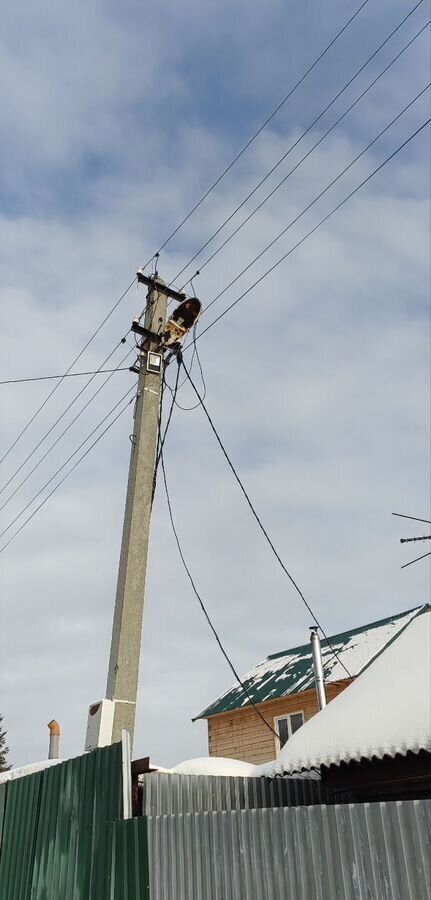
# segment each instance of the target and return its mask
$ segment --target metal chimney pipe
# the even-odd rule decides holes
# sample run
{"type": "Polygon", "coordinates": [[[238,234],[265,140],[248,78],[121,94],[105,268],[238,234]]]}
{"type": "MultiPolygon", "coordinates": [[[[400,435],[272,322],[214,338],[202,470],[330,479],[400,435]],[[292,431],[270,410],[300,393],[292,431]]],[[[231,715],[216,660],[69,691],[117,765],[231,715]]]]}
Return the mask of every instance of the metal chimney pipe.
{"type": "Polygon", "coordinates": [[[49,748],[48,759],[58,759],[59,757],[60,728],[58,722],[54,719],[49,722],[47,727],[48,727],[50,732],[49,743],[49,748]]]}
{"type": "Polygon", "coordinates": [[[323,709],[327,703],[321,653],[321,648],[319,635],[316,627],[314,625],[310,630],[310,637],[312,652],[314,673],[315,677],[316,688],[319,710],[323,709]]]}

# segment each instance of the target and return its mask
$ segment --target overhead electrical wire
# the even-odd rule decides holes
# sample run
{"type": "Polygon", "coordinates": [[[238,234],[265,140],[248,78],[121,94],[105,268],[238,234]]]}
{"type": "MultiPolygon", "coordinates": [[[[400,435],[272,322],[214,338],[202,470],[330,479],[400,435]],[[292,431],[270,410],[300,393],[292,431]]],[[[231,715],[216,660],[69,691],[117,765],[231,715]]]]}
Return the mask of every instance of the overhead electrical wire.
{"type": "MultiPolygon", "coordinates": [[[[285,253],[251,285],[231,303],[227,306],[225,310],[218,316],[204,329],[199,334],[195,340],[198,341],[218,322],[233,308],[269,275],[341,208],[357,193],[380,171],[430,124],[431,118],[428,118],[412,133],[364,179],[360,183],[294,245],[285,253]]],[[[223,291],[206,307],[205,311],[222,296],[223,291]]],[[[246,267],[245,272],[263,254],[261,253],[246,267]]],[[[190,342],[185,349],[189,349],[192,345],[190,342]]],[[[229,284],[225,290],[230,286],[229,284]]]]}
{"type": "MultiPolygon", "coordinates": [[[[0,512],[4,509],[21,488],[44,461],[51,452],[58,444],[63,437],[75,423],[94,400],[99,393],[103,390],[113,376],[119,370],[113,370],[105,380],[82,407],[62,432],[45,452],[35,465],[30,470],[0,507],[0,512]]],[[[130,350],[119,365],[134,351],[130,350]]]]}
{"type": "MultiPolygon", "coordinates": [[[[367,4],[369,0],[364,0],[313,62],[242,148],[189,212],[168,236],[159,249],[147,262],[144,268],[150,264],[153,259],[157,260],[161,252],[200,206],[251,145],[259,135],[285,104],[295,91],[309,75],[356,18],[367,4]]],[[[115,303],[72,362],[65,373],[35,412],[0,459],[0,464],[4,461],[62,383],[73,367],[83,354],[126,295],[136,281],[136,276],[115,303]]]]}
{"type": "MultiPolygon", "coordinates": [[[[285,104],[297,89],[323,58],[361,12],[367,4],[369,0],[364,0],[312,63],[285,96],[241,149],[195,205],[168,236],[158,250],[147,262],[144,267],[148,266],[154,258],[158,259],[160,253],[221,181],[285,104]]],[[[136,281],[136,275],[132,281],[115,303],[72,362],[65,373],[35,412],[0,459],[0,464],[3,462],[60,386],[65,378],[76,363],[83,354],[126,295],[136,281]]]]}
{"type": "MultiPolygon", "coordinates": [[[[0,549],[0,553],[4,551],[23,529],[34,517],[47,501],[87,455],[107,432],[127,408],[133,400],[132,397],[96,439],[50,492],[0,549]]],[[[45,489],[64,468],[79,451],[112,414],[115,410],[131,393],[136,394],[136,386],[134,385],[119,400],[61,466],[57,470],[38,492],[0,534],[0,538],[4,536],[7,532],[26,511],[45,489]]]]}
{"type": "Polygon", "coordinates": [[[335,650],[332,646],[328,637],[305,596],[283,561],[275,546],[256,509],[228,453],[209,413],[204,401],[195,385],[183,361],[182,363],[183,367],[192,388],[206,417],[217,442],[240,489],[260,529],[283,571],[288,578],[316,625],[322,633],[326,641],[328,647],[348,676],[351,678],[351,674],[335,650]]]}
{"type": "MultiPolygon", "coordinates": [[[[34,454],[45,441],[60,422],[95,378],[99,370],[91,374],[91,376],[61,413],[18,467],[0,489],[1,495],[4,491],[32,457],[34,454]]],[[[121,339],[101,365],[100,370],[113,355],[116,351],[123,343],[125,339],[121,339]]],[[[95,397],[109,380],[111,376],[109,376],[93,396],[95,397]]],[[[131,351],[129,350],[125,357],[120,362],[118,368],[122,365],[126,358],[130,355],[131,351]]]]}
{"type": "MultiPolygon", "coordinates": [[[[161,463],[169,516],[175,540],[181,561],[188,577],[195,595],[219,647],[235,678],[254,710],[262,721],[276,738],[279,739],[279,735],[265,718],[257,707],[223,645],[200,594],[197,589],[195,582],[185,558],[173,515],[172,504],[168,485],[163,453],[164,445],[171,420],[178,388],[179,373],[182,360],[181,353],[177,357],[178,366],[175,384],[172,394],[172,401],[162,440],[160,440],[161,430],[161,408],[159,416],[159,435],[157,461],[153,489],[153,498],[158,464],[161,463]]],[[[189,379],[188,371],[185,378],[189,379]]],[[[200,399],[198,405],[202,405],[200,399]]]]}
{"type": "Polygon", "coordinates": [[[124,368],[106,369],[100,369],[82,372],[66,373],[57,375],[39,376],[15,379],[11,379],[0,381],[0,385],[25,383],[61,379],[91,375],[96,375],[129,371],[129,367],[124,368]]]}
{"type": "MultiPolygon", "coordinates": [[[[304,209],[299,213],[266,245],[262,251],[258,254],[227,284],[205,308],[205,315],[213,304],[217,302],[227,291],[287,233],[290,228],[298,222],[357,162],[409,109],[430,87],[431,83],[428,83],[362,150],[334,177],[304,209]]],[[[383,164],[375,170],[376,173],[383,164]]],[[[360,186],[367,182],[367,178],[360,186]]],[[[201,332],[200,337],[205,332],[201,332]]],[[[356,190],[349,197],[353,195],[356,190]]]]}
{"type": "MultiPolygon", "coordinates": [[[[429,26],[431,21],[429,19],[359,95],[279,182],[214,251],[210,255],[200,266],[198,271],[199,275],[255,215],[275,194],[334,130],[340,123],[410,47],[429,26]]],[[[278,167],[298,145],[320,119],[368,64],[389,39],[387,38],[341,90],[335,96],[330,102],[260,181],[254,188],[225,220],[200,249],[186,264],[176,277],[182,274],[215,237],[257,191],[278,167]]],[[[405,21],[404,19],[389,37],[391,37],[405,21]]],[[[182,285],[182,291],[186,285],[182,285]]]]}
{"type": "Polygon", "coordinates": [[[364,0],[361,4],[351,16],[309,67],[254,133],[229,164],[222,172],[198,201],[170,234],[159,248],[157,255],[161,252],[211,193],[228,173],[266,127],[271,122],[297,89],[323,58],[356,18],[368,3],[368,0],[364,0]]]}
{"type": "MultiPolygon", "coordinates": [[[[210,236],[174,277],[173,282],[177,280],[191,264],[213,240],[225,226],[258,190],[285,160],[311,130],[342,95],[390,40],[413,14],[425,0],[419,0],[407,14],[348,80],[346,84],[341,88],[294,142],[288,148],[272,167],[268,170],[263,177],[239,204],[210,236]]],[[[411,40],[402,51],[395,58],[389,66],[385,68],[379,77],[381,77],[411,43],[411,40]]],[[[213,257],[213,255],[198,267],[200,272],[213,257]]],[[[424,30],[425,26],[418,33],[415,38],[424,30]]],[[[376,82],[374,80],[367,90],[376,82]]],[[[180,290],[184,290],[184,284],[180,290]]]]}
{"type": "MultiPolygon", "coordinates": [[[[92,334],[78,354],[77,354],[60,380],[53,388],[42,403],[36,410],[7,450],[0,459],[0,464],[4,461],[12,450],[23,436],[53,395],[58,389],[71,370],[87,349],[105,324],[122,301],[136,281],[136,275],[133,280],[122,294],[116,301],[100,324],[92,334]]],[[[107,359],[113,354],[119,345],[117,345],[107,359]]]]}
{"type": "Polygon", "coordinates": [[[279,735],[265,718],[255,703],[226,651],[217,631],[213,623],[196,585],[190,569],[185,558],[173,515],[172,505],[168,486],[163,453],[163,449],[160,455],[160,459],[170,522],[181,561],[202,611],[219,647],[235,678],[248,700],[254,710],[265,725],[278,740],[279,735]]]}

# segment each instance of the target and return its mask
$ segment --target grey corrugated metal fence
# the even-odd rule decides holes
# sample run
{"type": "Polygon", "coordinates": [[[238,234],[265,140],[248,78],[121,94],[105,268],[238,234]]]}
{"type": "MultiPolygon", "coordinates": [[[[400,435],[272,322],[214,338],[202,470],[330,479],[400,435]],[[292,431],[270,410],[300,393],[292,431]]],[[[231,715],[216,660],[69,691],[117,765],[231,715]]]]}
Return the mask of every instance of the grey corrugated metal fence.
{"type": "Polygon", "coordinates": [[[204,811],[233,810],[322,804],[326,802],[326,794],[321,785],[320,779],[280,778],[271,779],[198,775],[182,775],[159,773],[154,773],[143,776],[143,806],[142,810],[144,815],[160,815],[204,811]]]}
{"type": "MultiPolygon", "coordinates": [[[[430,896],[429,858],[431,805],[428,800],[384,803],[210,812],[148,817],[148,824],[151,900],[427,900],[430,896]]],[[[131,825],[132,829],[138,827],[135,820],[131,825]]]]}

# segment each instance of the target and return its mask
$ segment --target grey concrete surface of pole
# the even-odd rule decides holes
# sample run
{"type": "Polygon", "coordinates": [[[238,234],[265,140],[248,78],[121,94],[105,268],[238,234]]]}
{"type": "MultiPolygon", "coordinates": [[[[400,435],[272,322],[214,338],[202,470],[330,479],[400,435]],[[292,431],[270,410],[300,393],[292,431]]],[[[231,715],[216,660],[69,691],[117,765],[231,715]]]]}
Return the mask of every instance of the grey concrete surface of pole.
{"type": "MultiPolygon", "coordinates": [[[[129,733],[133,746],[144,602],[154,473],[158,428],[163,361],[158,372],[148,372],[148,354],[158,352],[158,343],[148,337],[143,343],[140,359],[140,370],[132,442],[122,540],[118,575],[106,696],[114,702],[112,742],[120,741],[123,728],[129,733]]],[[[164,286],[164,282],[156,276],[148,292],[144,327],[150,332],[160,334],[165,326],[167,303],[167,292],[156,288],[164,286]]]]}

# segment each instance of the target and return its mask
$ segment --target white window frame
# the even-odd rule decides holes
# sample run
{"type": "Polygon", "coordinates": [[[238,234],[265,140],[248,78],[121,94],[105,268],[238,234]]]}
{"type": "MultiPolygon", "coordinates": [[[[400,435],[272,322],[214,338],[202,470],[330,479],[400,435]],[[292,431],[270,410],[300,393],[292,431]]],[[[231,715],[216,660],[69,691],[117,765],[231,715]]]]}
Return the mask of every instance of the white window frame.
{"type": "Polygon", "coordinates": [[[283,714],[274,718],[274,729],[277,733],[277,738],[275,738],[276,754],[280,752],[281,748],[280,744],[280,740],[278,736],[279,732],[278,726],[278,722],[281,720],[288,719],[288,740],[292,737],[291,724],[291,716],[301,714],[303,719],[302,726],[305,722],[305,715],[303,709],[298,709],[288,713],[283,714]]]}

